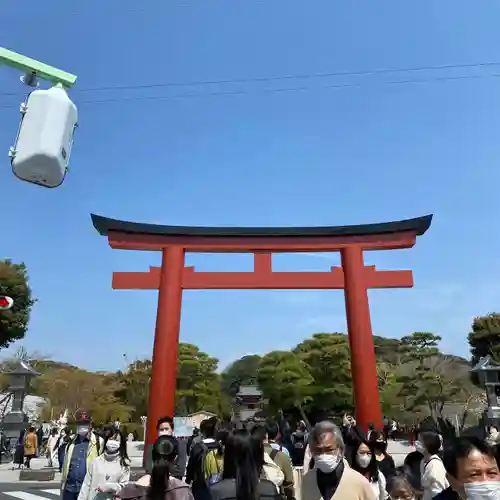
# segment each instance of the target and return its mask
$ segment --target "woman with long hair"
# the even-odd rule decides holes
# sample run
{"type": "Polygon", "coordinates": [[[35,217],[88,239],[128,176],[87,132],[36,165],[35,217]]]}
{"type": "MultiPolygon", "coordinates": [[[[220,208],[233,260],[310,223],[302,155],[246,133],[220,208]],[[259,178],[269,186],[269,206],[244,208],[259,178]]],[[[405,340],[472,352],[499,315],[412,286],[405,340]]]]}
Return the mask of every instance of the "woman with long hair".
{"type": "Polygon", "coordinates": [[[353,446],[351,451],[352,455],[350,461],[352,469],[363,475],[370,483],[370,485],[374,493],[376,500],[384,500],[388,498],[388,494],[386,488],[387,485],[385,477],[378,467],[375,451],[372,444],[365,440],[360,442],[355,446],[353,446]]]}
{"type": "Polygon", "coordinates": [[[282,498],[273,482],[261,478],[262,471],[264,466],[264,446],[261,440],[253,439],[248,431],[242,429],[234,432],[228,436],[225,444],[222,481],[210,486],[210,492],[212,500],[278,500],[282,498]]]}
{"type": "Polygon", "coordinates": [[[130,462],[127,453],[126,440],[123,434],[117,429],[113,428],[113,432],[108,434],[104,444],[104,452],[93,460],[87,469],[86,475],[77,500],[94,500],[97,496],[100,500],[113,499],[119,495],[122,489],[130,481],[130,462]]]}
{"type": "Polygon", "coordinates": [[[172,476],[171,473],[178,455],[178,442],[172,435],[160,435],[152,446],[152,465],[151,474],[147,474],[139,479],[136,483],[132,483],[126,486],[120,494],[120,500],[128,500],[140,498],[144,500],[194,500],[191,490],[188,484],[181,480],[172,476]]]}
{"type": "Polygon", "coordinates": [[[379,470],[383,473],[386,480],[390,484],[391,479],[396,473],[395,463],[393,458],[387,451],[387,442],[385,439],[383,434],[377,430],[372,430],[370,434],[369,441],[373,449],[379,470]]]}

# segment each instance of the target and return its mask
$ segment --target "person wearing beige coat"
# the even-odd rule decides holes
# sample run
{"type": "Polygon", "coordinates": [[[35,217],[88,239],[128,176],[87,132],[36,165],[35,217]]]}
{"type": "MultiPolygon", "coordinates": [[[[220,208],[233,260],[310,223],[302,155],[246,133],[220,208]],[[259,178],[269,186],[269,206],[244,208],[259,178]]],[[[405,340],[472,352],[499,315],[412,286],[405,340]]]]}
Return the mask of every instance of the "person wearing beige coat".
{"type": "Polygon", "coordinates": [[[300,500],[377,500],[368,480],[357,472],[350,468],[344,457],[345,446],[340,429],[333,423],[329,421],[324,421],[316,424],[310,435],[309,446],[314,462],[314,467],[304,473],[300,490],[300,500]]]}

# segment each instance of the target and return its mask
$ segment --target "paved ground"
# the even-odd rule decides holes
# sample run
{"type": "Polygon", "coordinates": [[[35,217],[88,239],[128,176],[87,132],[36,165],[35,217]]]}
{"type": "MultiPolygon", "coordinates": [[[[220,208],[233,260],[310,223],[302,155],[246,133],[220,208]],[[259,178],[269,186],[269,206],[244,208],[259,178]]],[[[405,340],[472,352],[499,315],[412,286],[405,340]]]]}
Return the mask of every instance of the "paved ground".
{"type": "Polygon", "coordinates": [[[415,447],[410,447],[408,442],[402,441],[389,441],[387,451],[393,458],[395,462],[396,467],[403,465],[404,459],[409,452],[415,451],[415,447]]]}
{"type": "Polygon", "coordinates": [[[0,500],[56,500],[60,495],[60,491],[57,485],[44,484],[40,483],[34,484],[26,484],[22,482],[16,482],[14,483],[2,483],[0,486],[0,500]]]}

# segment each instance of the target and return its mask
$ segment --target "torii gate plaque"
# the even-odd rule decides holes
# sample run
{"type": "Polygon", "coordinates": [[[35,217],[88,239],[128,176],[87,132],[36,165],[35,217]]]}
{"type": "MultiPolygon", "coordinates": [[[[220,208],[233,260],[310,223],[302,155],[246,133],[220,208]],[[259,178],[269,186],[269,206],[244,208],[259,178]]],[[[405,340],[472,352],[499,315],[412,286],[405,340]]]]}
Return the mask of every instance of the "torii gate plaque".
{"type": "Polygon", "coordinates": [[[413,286],[412,271],[383,271],[364,265],[363,254],[364,250],[388,250],[414,247],[417,236],[423,235],[431,225],[432,215],[401,221],[353,226],[285,228],[182,227],[138,223],[116,220],[91,214],[93,224],[99,233],[108,237],[109,244],[113,249],[162,251],[162,267],[150,267],[149,272],[114,272],[112,285],[114,289],[159,289],[156,326],[153,353],[147,429],[147,443],[155,441],[157,419],[165,415],[174,415],[182,293],[183,289],[344,289],[357,423],[366,429],[370,422],[382,425],[375,357],[367,290],[371,288],[407,288],[413,286]],[[337,252],[341,253],[341,267],[332,267],[329,272],[272,272],[272,254],[290,252],[337,252]],[[193,267],[185,267],[184,260],[185,252],[254,253],[254,272],[196,272],[193,267]]]}

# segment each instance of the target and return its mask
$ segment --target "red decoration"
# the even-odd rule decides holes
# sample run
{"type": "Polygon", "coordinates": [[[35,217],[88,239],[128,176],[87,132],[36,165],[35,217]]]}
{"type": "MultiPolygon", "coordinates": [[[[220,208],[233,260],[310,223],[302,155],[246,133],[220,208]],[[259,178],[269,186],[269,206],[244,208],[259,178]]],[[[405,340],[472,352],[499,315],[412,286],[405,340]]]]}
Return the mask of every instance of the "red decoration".
{"type": "Polygon", "coordinates": [[[147,430],[147,442],[152,443],[156,437],[156,421],[162,416],[173,416],[174,410],[182,293],[183,289],[344,289],[357,423],[366,429],[371,421],[379,428],[383,427],[379,398],[378,383],[367,290],[371,288],[407,288],[413,286],[412,271],[381,271],[372,266],[364,266],[363,252],[367,250],[385,250],[409,248],[415,244],[417,235],[423,235],[430,225],[432,216],[403,221],[369,225],[315,228],[212,228],[160,226],[119,221],[92,215],[94,225],[100,234],[107,236],[112,249],[162,251],[162,267],[150,267],[148,272],[113,272],[113,289],[159,289],[156,328],[154,342],[147,430]],[[184,252],[249,252],[254,254],[254,272],[198,272],[192,267],[184,267],[184,252]],[[329,272],[272,272],[272,254],[282,252],[337,252],[341,253],[341,267],[332,267],[329,272]]]}

